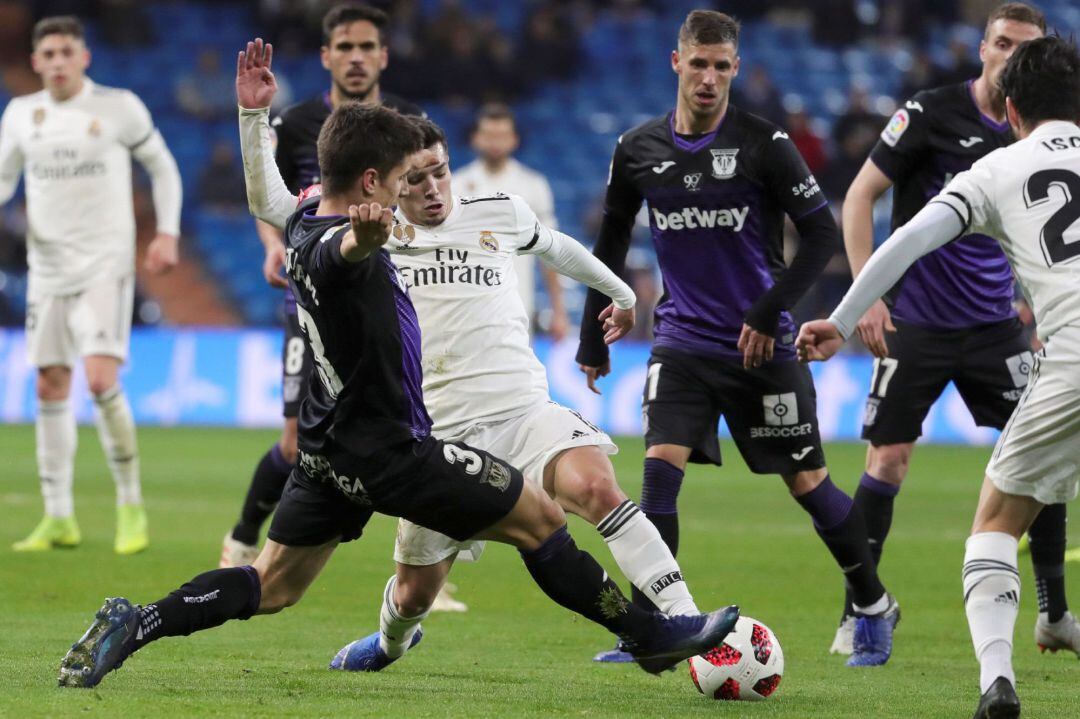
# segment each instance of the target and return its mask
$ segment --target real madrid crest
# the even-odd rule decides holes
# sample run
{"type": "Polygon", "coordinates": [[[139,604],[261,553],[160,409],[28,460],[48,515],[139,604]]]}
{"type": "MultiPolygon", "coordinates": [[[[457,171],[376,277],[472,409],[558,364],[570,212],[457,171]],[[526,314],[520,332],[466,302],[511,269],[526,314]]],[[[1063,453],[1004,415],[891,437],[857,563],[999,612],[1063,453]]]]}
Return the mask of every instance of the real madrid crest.
{"type": "Polygon", "coordinates": [[[400,242],[402,246],[407,247],[416,238],[416,231],[415,226],[403,224],[396,224],[393,228],[392,233],[395,238],[400,242]]]}
{"type": "Polygon", "coordinates": [[[492,252],[497,252],[499,248],[498,242],[492,232],[484,229],[480,234],[479,243],[482,248],[492,252]]]}
{"type": "Polygon", "coordinates": [[[736,169],[736,156],[740,149],[711,149],[712,158],[712,176],[716,179],[722,180],[729,179],[735,175],[736,169]]]}
{"type": "Polygon", "coordinates": [[[99,137],[101,134],[101,125],[98,119],[95,118],[90,124],[88,130],[90,137],[99,137]]]}
{"type": "Polygon", "coordinates": [[[43,123],[45,118],[46,111],[43,107],[39,107],[34,110],[32,117],[32,121],[34,125],[39,125],[43,123]]]}

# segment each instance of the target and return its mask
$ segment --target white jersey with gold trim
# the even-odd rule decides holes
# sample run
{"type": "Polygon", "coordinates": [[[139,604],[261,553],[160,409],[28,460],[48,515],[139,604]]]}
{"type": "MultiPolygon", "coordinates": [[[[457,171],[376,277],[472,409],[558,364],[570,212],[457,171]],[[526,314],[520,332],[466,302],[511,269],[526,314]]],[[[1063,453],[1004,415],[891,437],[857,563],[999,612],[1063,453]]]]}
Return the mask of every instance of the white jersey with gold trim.
{"type": "Polygon", "coordinates": [[[28,218],[28,246],[31,296],[73,294],[98,281],[111,281],[134,272],[135,228],[132,193],[131,158],[137,158],[151,170],[159,230],[179,234],[180,184],[175,165],[142,102],[130,91],[97,85],[87,78],[81,90],[68,100],[57,102],[45,90],[11,100],[0,124],[0,203],[11,197],[22,173],[25,177],[28,218]],[[158,187],[158,167],[168,180],[158,187]]]}
{"type": "Polygon", "coordinates": [[[551,233],[519,196],[497,194],[485,197],[455,198],[449,216],[438,226],[426,227],[409,223],[399,209],[395,217],[396,225],[387,247],[409,287],[409,294],[422,321],[423,394],[437,435],[458,432],[472,423],[516,415],[549,398],[546,371],[529,344],[529,320],[519,294],[514,259],[518,254],[546,251],[553,242],[551,233]]]}
{"type": "Polygon", "coordinates": [[[1034,311],[1040,338],[1045,342],[1063,326],[1080,327],[1080,198],[1080,128],[1068,121],[1045,122],[1025,139],[989,154],[975,163],[969,171],[957,175],[933,201],[945,203],[959,214],[967,232],[979,232],[998,239],[1034,311]]]}

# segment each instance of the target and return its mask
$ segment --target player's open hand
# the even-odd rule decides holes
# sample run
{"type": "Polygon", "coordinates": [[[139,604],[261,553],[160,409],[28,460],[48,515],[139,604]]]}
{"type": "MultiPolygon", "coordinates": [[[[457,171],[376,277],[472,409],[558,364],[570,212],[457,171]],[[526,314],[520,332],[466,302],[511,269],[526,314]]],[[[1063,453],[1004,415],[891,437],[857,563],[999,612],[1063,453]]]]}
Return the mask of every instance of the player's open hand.
{"type": "Polygon", "coordinates": [[[827,320],[815,320],[803,324],[796,340],[796,350],[799,360],[803,362],[818,361],[824,361],[835,355],[844,344],[844,339],[835,325],[827,320]]]}
{"type": "Polygon", "coordinates": [[[620,309],[611,304],[601,312],[598,318],[603,324],[603,328],[605,332],[604,339],[605,343],[609,345],[617,341],[626,335],[632,330],[635,323],[635,308],[625,309],[620,309]]]}
{"type": "Polygon", "coordinates": [[[271,71],[272,57],[272,45],[268,43],[264,44],[262,38],[247,42],[246,49],[239,52],[237,61],[236,84],[236,92],[238,105],[246,109],[257,109],[268,108],[277,90],[276,79],[271,71]]]}
{"type": "Polygon", "coordinates": [[[155,275],[165,274],[174,268],[179,262],[178,237],[173,235],[158,233],[148,246],[145,261],[145,269],[155,275]]]}
{"type": "Polygon", "coordinates": [[[774,338],[758,331],[744,323],[738,342],[737,348],[744,353],[744,368],[748,369],[760,367],[762,363],[773,359],[775,343],[774,338]]]}
{"type": "Polygon", "coordinates": [[[596,385],[596,380],[609,374],[611,369],[610,361],[606,361],[601,365],[597,367],[583,365],[579,365],[579,369],[586,375],[588,388],[594,393],[599,395],[602,394],[596,385]]]}
{"type": "Polygon", "coordinates": [[[266,252],[263,267],[264,278],[270,286],[277,288],[288,288],[288,282],[281,272],[285,265],[286,253],[284,245],[271,246],[266,252]]]}
{"type": "Polygon", "coordinates": [[[391,208],[384,208],[377,203],[350,205],[348,210],[351,228],[342,240],[341,251],[342,255],[347,261],[358,262],[386,243],[391,235],[393,219],[393,214],[391,208]]]}
{"type": "Polygon", "coordinates": [[[857,324],[856,330],[862,342],[876,358],[884,358],[888,356],[888,349],[885,337],[885,332],[895,333],[896,329],[891,320],[891,315],[887,306],[880,298],[870,307],[857,324]]]}

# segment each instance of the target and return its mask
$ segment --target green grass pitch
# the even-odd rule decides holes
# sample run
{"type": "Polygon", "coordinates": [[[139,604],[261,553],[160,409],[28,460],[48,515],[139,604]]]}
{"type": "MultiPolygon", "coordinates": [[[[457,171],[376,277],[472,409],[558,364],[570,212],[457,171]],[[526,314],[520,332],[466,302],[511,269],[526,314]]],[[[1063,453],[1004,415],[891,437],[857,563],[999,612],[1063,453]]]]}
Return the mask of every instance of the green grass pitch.
{"type": "MultiPolygon", "coordinates": [[[[456,566],[452,578],[471,610],[466,615],[435,615],[425,622],[425,640],[406,658],[379,675],[349,675],[326,670],[329,659],[342,644],[375,630],[381,589],[392,570],[393,519],[375,517],[362,540],[342,547],[300,605],[279,615],[234,623],[193,637],[165,639],[143,650],[93,691],[57,689],[57,664],[70,643],[80,635],[105,596],[124,595],[138,602],[150,602],[217,562],[221,538],[236,516],[253,464],[274,438],[274,433],[215,429],[143,429],[140,434],[145,493],[150,517],[151,549],[124,559],[112,554],[113,490],[93,430],[81,430],[75,502],[85,541],[79,549],[30,556],[11,553],[9,545],[30,530],[40,515],[31,427],[5,427],[0,434],[0,452],[7,459],[0,480],[0,672],[0,716],[213,717],[476,717],[480,716],[667,717],[969,717],[977,698],[977,672],[962,607],[959,571],[987,448],[919,447],[885,554],[883,577],[904,608],[892,660],[885,668],[852,670],[827,652],[839,613],[841,586],[838,570],[778,478],[751,476],[729,443],[723,445],[728,467],[692,467],[681,495],[682,565],[699,606],[711,608],[733,602],[772,627],[785,649],[786,674],[776,696],[761,704],[713,702],[696,693],[684,668],[656,678],[630,666],[597,666],[588,659],[613,641],[604,631],[550,603],[531,582],[512,549],[491,545],[480,563],[456,566]]],[[[1072,655],[1039,655],[1032,639],[1035,605],[1029,562],[1021,559],[1024,588],[1015,652],[1024,716],[1077,717],[1076,686],[1080,668],[1072,655]]],[[[862,467],[863,447],[831,444],[826,451],[836,483],[852,492],[862,467]]],[[[633,499],[640,495],[641,442],[627,438],[615,462],[624,487],[633,499]]],[[[574,536],[614,574],[618,571],[595,531],[576,519],[570,522],[574,536]]],[[[1080,602],[1080,565],[1069,565],[1069,587],[1080,602]]]]}

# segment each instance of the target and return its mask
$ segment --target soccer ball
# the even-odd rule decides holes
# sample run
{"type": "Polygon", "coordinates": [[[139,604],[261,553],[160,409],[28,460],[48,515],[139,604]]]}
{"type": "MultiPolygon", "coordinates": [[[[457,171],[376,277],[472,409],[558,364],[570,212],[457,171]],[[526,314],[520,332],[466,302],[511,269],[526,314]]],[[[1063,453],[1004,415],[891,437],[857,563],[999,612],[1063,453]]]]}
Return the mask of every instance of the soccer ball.
{"type": "Polygon", "coordinates": [[[722,644],[701,655],[691,657],[688,661],[690,676],[695,686],[701,693],[719,700],[763,700],[775,692],[780,682],[784,668],[783,652],[777,638],[768,627],[756,619],[740,616],[734,629],[724,640],[722,644]]]}

